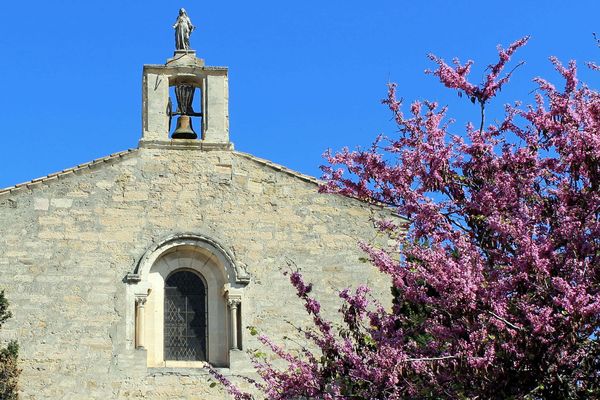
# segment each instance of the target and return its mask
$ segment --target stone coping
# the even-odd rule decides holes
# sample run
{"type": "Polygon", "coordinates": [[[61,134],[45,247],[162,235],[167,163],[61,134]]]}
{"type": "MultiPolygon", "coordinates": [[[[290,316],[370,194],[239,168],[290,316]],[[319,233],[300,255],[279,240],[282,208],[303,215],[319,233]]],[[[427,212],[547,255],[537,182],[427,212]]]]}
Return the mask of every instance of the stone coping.
{"type": "Polygon", "coordinates": [[[242,157],[253,161],[260,164],[295,177],[307,182],[315,184],[320,185],[325,182],[316,178],[285,167],[279,164],[274,163],[268,160],[257,157],[250,154],[238,151],[234,151],[234,154],[238,155],[242,157]]]}
{"type": "MultiPolygon", "coordinates": [[[[191,140],[179,139],[175,141],[171,140],[163,141],[140,141],[139,148],[122,151],[100,158],[54,173],[9,187],[0,190],[0,196],[13,193],[23,189],[31,189],[40,184],[59,179],[80,171],[89,170],[95,167],[106,163],[110,163],[124,158],[136,153],[142,148],[153,148],[177,150],[216,151],[230,151],[234,154],[241,157],[307,182],[318,186],[324,183],[324,181],[288,168],[281,165],[253,155],[239,151],[233,150],[233,143],[204,143],[200,140],[191,140]],[[181,140],[181,143],[175,143],[181,140]]],[[[347,198],[384,209],[390,208],[382,204],[365,202],[348,196],[347,198]]],[[[393,211],[389,210],[395,215],[402,218],[393,211]]]]}
{"type": "MultiPolygon", "coordinates": [[[[168,141],[154,141],[144,142],[140,141],[140,148],[153,148],[179,150],[190,150],[205,151],[212,150],[231,151],[235,154],[257,163],[298,178],[304,181],[318,185],[324,183],[316,178],[293,170],[267,160],[239,151],[233,151],[233,143],[227,143],[222,144],[204,143],[198,140],[185,140],[186,143],[170,140],[168,141]]],[[[21,189],[30,189],[40,184],[64,177],[79,171],[92,168],[101,164],[121,159],[138,151],[139,149],[130,149],[105,156],[67,169],[25,182],[14,185],[0,190],[0,195],[11,193],[21,189]]]]}
{"type": "Polygon", "coordinates": [[[53,180],[58,179],[79,171],[92,168],[100,164],[107,163],[123,158],[138,151],[138,149],[129,149],[121,152],[114,153],[104,157],[96,159],[86,163],[80,164],[74,167],[70,168],[38,178],[9,187],[0,190],[0,195],[8,193],[11,193],[20,189],[30,189],[39,184],[48,182],[53,180]]]}
{"type": "Polygon", "coordinates": [[[205,151],[218,150],[225,151],[234,149],[234,144],[231,142],[220,143],[216,142],[207,142],[203,140],[195,139],[180,139],[158,140],[151,140],[141,139],[139,142],[139,148],[167,149],[174,150],[200,150],[205,151]]]}
{"type": "MultiPolygon", "coordinates": [[[[296,171],[262,158],[257,157],[250,154],[238,151],[233,151],[233,153],[240,156],[253,161],[257,163],[292,176],[299,179],[319,186],[325,183],[325,181],[316,178],[296,171]]],[[[369,202],[350,196],[338,195],[344,198],[378,208],[382,210],[387,210],[394,216],[400,218],[405,222],[409,222],[408,221],[388,206],[381,203],[369,202]]]]}
{"type": "Polygon", "coordinates": [[[223,72],[228,71],[228,67],[224,66],[215,66],[193,65],[194,64],[186,65],[160,64],[144,64],[143,68],[145,71],[148,70],[164,71],[165,70],[174,70],[183,68],[198,69],[203,71],[212,72],[223,72]]]}

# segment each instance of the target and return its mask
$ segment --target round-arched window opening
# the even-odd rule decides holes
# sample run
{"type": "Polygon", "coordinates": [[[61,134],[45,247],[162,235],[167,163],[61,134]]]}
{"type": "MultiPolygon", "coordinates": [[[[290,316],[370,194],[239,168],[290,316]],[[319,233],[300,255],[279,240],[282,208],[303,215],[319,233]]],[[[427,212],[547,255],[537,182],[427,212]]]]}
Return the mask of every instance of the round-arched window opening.
{"type": "Polygon", "coordinates": [[[207,315],[206,286],[202,278],[190,271],[176,271],[169,276],[165,282],[164,311],[164,359],[176,361],[207,361],[207,315]]]}

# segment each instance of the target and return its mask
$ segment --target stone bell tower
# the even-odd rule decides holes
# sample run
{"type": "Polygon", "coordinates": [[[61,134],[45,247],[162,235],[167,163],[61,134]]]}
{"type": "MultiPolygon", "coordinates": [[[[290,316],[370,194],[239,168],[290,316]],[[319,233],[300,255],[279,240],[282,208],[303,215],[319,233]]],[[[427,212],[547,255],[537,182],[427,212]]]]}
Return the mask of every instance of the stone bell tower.
{"type": "Polygon", "coordinates": [[[143,130],[140,147],[156,145],[189,146],[210,149],[233,149],[233,145],[229,140],[228,79],[228,71],[226,67],[213,67],[205,66],[204,60],[196,57],[196,52],[189,47],[189,37],[194,28],[184,9],[181,9],[175,25],[176,49],[173,58],[168,59],[165,65],[143,65],[143,93],[142,106],[143,130]],[[194,109],[193,102],[194,98],[199,98],[199,109],[194,109]]]}

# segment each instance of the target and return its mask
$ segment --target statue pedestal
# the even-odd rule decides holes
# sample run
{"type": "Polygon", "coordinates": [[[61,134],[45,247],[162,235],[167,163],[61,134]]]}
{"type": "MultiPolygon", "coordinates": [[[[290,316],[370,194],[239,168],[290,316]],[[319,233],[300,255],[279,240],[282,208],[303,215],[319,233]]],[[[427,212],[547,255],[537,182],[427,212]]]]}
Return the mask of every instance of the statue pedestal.
{"type": "Polygon", "coordinates": [[[175,50],[173,58],[167,59],[167,64],[188,64],[198,66],[204,66],[204,59],[198,58],[196,56],[196,51],[191,49],[187,50],[175,50]]]}
{"type": "Polygon", "coordinates": [[[185,55],[189,55],[193,57],[196,57],[196,51],[191,49],[187,49],[189,50],[175,50],[174,54],[174,58],[176,58],[185,55]]]}

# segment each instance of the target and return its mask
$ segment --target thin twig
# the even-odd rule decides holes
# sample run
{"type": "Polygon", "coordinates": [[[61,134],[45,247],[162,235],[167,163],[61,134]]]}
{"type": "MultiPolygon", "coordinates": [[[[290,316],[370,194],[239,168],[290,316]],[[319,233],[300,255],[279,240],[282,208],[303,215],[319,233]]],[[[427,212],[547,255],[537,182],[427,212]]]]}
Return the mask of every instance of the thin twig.
{"type": "Polygon", "coordinates": [[[434,357],[418,358],[410,358],[403,361],[404,362],[415,362],[428,361],[426,362],[435,361],[439,361],[449,359],[455,359],[459,357],[457,356],[451,355],[449,356],[434,357]]]}
{"type": "Polygon", "coordinates": [[[504,318],[501,317],[489,310],[486,312],[499,320],[503,322],[514,329],[522,331],[525,330],[521,327],[519,327],[510,322],[504,318]]]}

